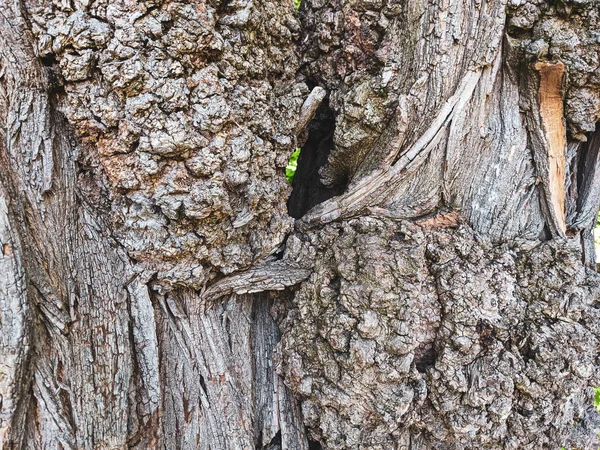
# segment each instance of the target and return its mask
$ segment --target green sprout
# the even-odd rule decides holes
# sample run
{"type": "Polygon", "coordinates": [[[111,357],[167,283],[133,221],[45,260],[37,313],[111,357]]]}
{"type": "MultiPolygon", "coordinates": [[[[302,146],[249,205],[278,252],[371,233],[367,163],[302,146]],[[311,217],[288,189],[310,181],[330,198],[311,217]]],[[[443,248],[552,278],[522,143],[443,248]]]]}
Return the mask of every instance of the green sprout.
{"type": "Polygon", "coordinates": [[[290,184],[293,182],[294,177],[297,167],[297,163],[300,153],[301,149],[300,148],[296,148],[296,149],[292,154],[286,167],[286,178],[290,184]]]}
{"type": "Polygon", "coordinates": [[[294,0],[295,8],[298,9],[299,9],[301,4],[301,0],[294,0]]]}

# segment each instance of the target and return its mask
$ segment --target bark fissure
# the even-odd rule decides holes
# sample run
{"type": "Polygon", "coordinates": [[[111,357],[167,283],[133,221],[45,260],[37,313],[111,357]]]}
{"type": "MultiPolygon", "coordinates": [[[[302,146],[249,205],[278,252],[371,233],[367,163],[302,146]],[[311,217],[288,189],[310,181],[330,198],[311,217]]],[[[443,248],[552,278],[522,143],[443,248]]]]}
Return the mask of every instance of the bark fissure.
{"type": "Polygon", "coordinates": [[[576,200],[569,226],[581,233],[584,262],[591,267],[595,267],[596,261],[596,256],[593,231],[597,223],[598,211],[600,207],[600,156],[600,123],[598,123],[594,132],[588,134],[586,143],[580,143],[574,162],[578,165],[575,173],[576,181],[572,190],[576,200]]]}
{"type": "Polygon", "coordinates": [[[287,204],[288,208],[288,214],[292,217],[298,219],[305,215],[312,207],[343,192],[346,186],[347,180],[338,180],[332,185],[325,185],[321,177],[321,169],[326,165],[330,152],[333,147],[333,138],[335,130],[335,115],[329,106],[329,102],[326,98],[317,110],[315,117],[309,122],[306,132],[306,137],[303,141],[296,171],[292,185],[293,189],[287,204]]]}
{"type": "Polygon", "coordinates": [[[598,425],[591,386],[599,384],[598,274],[585,268],[593,259],[591,230],[598,210],[600,101],[598,15],[593,1],[416,0],[387,1],[305,0],[298,16],[288,0],[237,1],[218,5],[209,2],[21,0],[5,4],[0,19],[0,448],[26,448],[339,449],[480,449],[597,448],[598,425]],[[293,188],[284,180],[284,168],[297,143],[303,147],[293,188]]]}

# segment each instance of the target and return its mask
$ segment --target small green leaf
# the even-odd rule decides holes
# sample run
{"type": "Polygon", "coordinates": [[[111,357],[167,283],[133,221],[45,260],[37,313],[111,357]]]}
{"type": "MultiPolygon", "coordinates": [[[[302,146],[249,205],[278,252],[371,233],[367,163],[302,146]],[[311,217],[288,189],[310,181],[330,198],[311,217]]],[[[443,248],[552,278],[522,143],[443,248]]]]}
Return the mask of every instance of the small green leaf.
{"type": "Polygon", "coordinates": [[[290,184],[293,182],[294,177],[297,167],[297,163],[300,153],[301,149],[300,148],[296,148],[296,149],[292,154],[289,161],[287,166],[286,167],[286,178],[290,184]]]}
{"type": "Polygon", "coordinates": [[[295,8],[298,9],[299,9],[301,4],[301,0],[294,0],[295,8]]]}

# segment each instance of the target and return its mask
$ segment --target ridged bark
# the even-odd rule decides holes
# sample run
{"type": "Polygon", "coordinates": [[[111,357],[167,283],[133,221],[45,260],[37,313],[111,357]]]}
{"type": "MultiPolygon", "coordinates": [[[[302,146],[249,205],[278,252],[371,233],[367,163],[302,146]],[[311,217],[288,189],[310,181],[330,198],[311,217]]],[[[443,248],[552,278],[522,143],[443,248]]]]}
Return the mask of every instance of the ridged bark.
{"type": "Polygon", "coordinates": [[[600,278],[596,272],[592,232],[600,203],[600,16],[596,1],[492,0],[305,0],[298,12],[288,0],[175,2],[154,0],[86,1],[6,0],[0,12],[0,448],[14,448],[356,449],[484,449],[597,448],[600,420],[593,406],[593,387],[600,384],[600,278]],[[292,188],[285,181],[284,168],[295,146],[303,147],[292,188]]]}

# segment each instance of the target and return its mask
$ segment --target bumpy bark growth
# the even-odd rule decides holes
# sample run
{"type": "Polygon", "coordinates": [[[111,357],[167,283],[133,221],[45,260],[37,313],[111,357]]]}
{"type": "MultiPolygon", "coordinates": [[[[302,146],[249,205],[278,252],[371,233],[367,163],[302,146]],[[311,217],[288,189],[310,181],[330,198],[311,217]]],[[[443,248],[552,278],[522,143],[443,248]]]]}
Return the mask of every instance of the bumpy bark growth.
{"type": "Polygon", "coordinates": [[[0,439],[4,448],[267,448],[277,444],[296,449],[308,448],[301,418],[288,392],[269,361],[279,334],[265,304],[231,291],[227,301],[199,316],[202,294],[211,280],[250,266],[276,250],[293,223],[284,206],[290,190],[282,172],[294,140],[295,119],[309,88],[295,79],[297,64],[292,41],[299,29],[292,4],[240,2],[225,5],[198,3],[112,1],[84,2],[15,2],[3,4],[0,20],[1,81],[0,85],[2,201],[0,210],[2,325],[0,439]]]}
{"type": "Polygon", "coordinates": [[[598,383],[598,368],[600,276],[584,267],[577,248],[554,241],[532,248],[515,245],[496,245],[477,237],[468,226],[451,227],[446,215],[411,223],[370,216],[330,224],[304,236],[300,254],[314,255],[315,271],[301,286],[282,321],[281,366],[285,379],[301,400],[303,416],[313,438],[323,443],[324,448],[498,449],[555,448],[557,441],[568,448],[593,448],[598,444],[599,416],[592,403],[593,387],[598,383]]]}
{"type": "Polygon", "coordinates": [[[600,13],[592,0],[396,0],[304,0],[298,15],[288,1],[74,1],[15,0],[0,10],[0,335],[0,445],[6,448],[105,448],[306,449],[310,446],[337,449],[595,448],[598,444],[598,415],[592,407],[592,386],[600,384],[599,276],[595,273],[592,231],[600,202],[600,13]],[[296,145],[304,146],[293,188],[286,183],[283,168],[296,145]],[[280,330],[268,311],[272,305],[280,330]]]}

